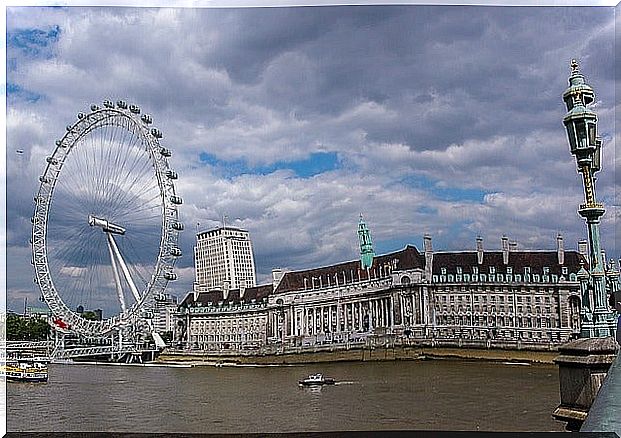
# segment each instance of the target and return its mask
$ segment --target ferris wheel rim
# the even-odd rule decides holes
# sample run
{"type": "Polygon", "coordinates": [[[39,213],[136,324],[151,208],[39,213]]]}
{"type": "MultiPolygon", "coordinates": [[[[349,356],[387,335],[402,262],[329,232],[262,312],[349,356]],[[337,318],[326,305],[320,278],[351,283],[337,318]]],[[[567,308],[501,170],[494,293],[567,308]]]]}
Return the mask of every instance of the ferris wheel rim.
{"type": "Polygon", "coordinates": [[[35,198],[35,212],[33,218],[32,239],[33,263],[35,270],[35,279],[54,316],[70,326],[72,330],[85,335],[98,335],[107,333],[115,329],[130,325],[139,318],[141,310],[147,308],[154,295],[163,292],[169,281],[176,277],[172,272],[176,259],[180,254],[177,244],[180,225],[177,207],[181,200],[176,194],[172,176],[177,177],[168,164],[169,151],[161,146],[159,140],[162,136],[158,129],[150,127],[151,117],[146,114],[139,118],[140,109],[134,105],[129,106],[120,100],[115,107],[111,102],[105,101],[103,109],[93,105],[89,114],[79,113],[77,121],[67,127],[67,131],[61,140],[57,141],[52,155],[47,158],[47,165],[40,179],[39,189],[35,198]],[[146,147],[146,153],[152,167],[153,176],[157,181],[161,211],[160,241],[154,269],[150,279],[146,284],[139,298],[127,311],[101,321],[92,321],[84,318],[65,303],[54,282],[49,263],[47,243],[50,208],[54,197],[54,191],[65,162],[79,142],[90,133],[107,125],[112,125],[118,128],[135,129],[146,147]]]}

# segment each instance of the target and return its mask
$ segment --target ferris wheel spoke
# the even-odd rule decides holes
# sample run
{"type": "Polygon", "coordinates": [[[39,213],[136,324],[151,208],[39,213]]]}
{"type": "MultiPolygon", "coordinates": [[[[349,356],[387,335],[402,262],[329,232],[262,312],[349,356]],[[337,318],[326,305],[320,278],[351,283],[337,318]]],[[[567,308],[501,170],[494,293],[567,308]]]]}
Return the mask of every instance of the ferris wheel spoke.
{"type": "Polygon", "coordinates": [[[149,199],[144,202],[141,207],[131,208],[131,204],[129,203],[124,207],[126,207],[115,216],[118,218],[122,218],[126,220],[137,215],[141,217],[143,213],[153,211],[159,207],[152,203],[161,196],[157,194],[150,199],[149,199]]]}
{"type": "Polygon", "coordinates": [[[152,180],[145,177],[147,175],[148,167],[146,170],[143,166],[142,172],[135,171],[136,175],[130,181],[129,177],[125,179],[126,183],[124,185],[125,190],[118,201],[119,205],[123,205],[135,199],[143,190],[151,188],[156,188],[152,180]]]}

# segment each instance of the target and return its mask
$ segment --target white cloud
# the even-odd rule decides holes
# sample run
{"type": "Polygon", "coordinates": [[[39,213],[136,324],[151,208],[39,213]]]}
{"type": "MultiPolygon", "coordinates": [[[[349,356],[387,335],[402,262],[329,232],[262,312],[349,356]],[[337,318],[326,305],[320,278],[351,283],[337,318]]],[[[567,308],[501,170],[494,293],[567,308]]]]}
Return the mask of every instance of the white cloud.
{"type": "MultiPolygon", "coordinates": [[[[33,196],[47,156],[77,113],[106,98],[138,103],[164,134],[164,144],[172,150],[171,166],[180,174],[176,186],[184,201],[180,214],[187,227],[181,242],[184,255],[179,265],[180,280],[170,288],[179,295],[192,284],[192,247],[196,222],[203,228],[217,225],[223,215],[252,233],[260,278],[267,279],[272,267],[303,268],[357,257],[356,222],[363,211],[377,245],[390,250],[407,242],[419,244],[423,232],[433,232],[435,249],[471,248],[478,232],[494,243],[504,233],[531,248],[554,247],[555,232],[563,231],[568,242],[584,235],[584,224],[574,211],[581,200],[581,183],[568,149],[561,121],[565,111],[560,96],[566,84],[568,59],[582,56],[583,70],[599,95],[600,132],[610,136],[597,194],[608,203],[614,203],[614,114],[613,66],[606,40],[612,37],[612,14],[592,9],[518,9],[474,8],[468,18],[458,9],[408,8],[361,9],[299,8],[267,10],[140,8],[8,8],[8,32],[59,25],[59,37],[39,56],[11,45],[7,81],[41,98],[37,100],[16,92],[8,97],[7,119],[8,227],[9,256],[31,265],[22,250],[28,239],[33,196]],[[253,174],[254,167],[307,159],[317,152],[333,153],[339,162],[311,177],[299,177],[294,168],[253,174]],[[201,162],[201,154],[242,165],[237,171],[201,162]]],[[[616,212],[610,210],[602,224],[603,241],[613,243],[616,212]]],[[[9,279],[9,291],[26,290],[30,275],[9,279]]]]}

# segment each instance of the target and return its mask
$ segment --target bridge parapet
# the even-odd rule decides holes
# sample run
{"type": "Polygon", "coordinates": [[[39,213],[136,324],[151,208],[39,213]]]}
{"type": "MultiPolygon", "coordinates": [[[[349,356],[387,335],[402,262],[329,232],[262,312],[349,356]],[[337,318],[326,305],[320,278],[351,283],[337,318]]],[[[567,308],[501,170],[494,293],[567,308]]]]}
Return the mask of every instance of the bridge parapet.
{"type": "Polygon", "coordinates": [[[611,336],[607,338],[584,338],[572,341],[559,348],[560,355],[555,360],[559,368],[560,397],[561,402],[552,415],[558,420],[567,422],[567,429],[573,431],[579,430],[585,420],[611,365],[618,354],[619,346],[611,336]]]}
{"type": "Polygon", "coordinates": [[[615,432],[621,437],[621,351],[611,366],[605,379],[592,405],[580,431],[583,432],[615,432]]]}

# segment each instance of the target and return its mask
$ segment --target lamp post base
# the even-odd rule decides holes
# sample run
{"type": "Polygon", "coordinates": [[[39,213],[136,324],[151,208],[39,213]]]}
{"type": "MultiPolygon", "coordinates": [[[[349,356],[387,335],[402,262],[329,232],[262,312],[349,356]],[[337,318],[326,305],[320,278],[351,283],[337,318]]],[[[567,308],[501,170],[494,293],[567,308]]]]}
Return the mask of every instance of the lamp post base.
{"type": "Polygon", "coordinates": [[[605,315],[594,315],[595,321],[582,322],[580,338],[603,338],[610,337],[615,338],[617,329],[617,320],[613,314],[607,314],[605,315]],[[602,318],[602,316],[610,316],[607,318],[602,318]]]}

